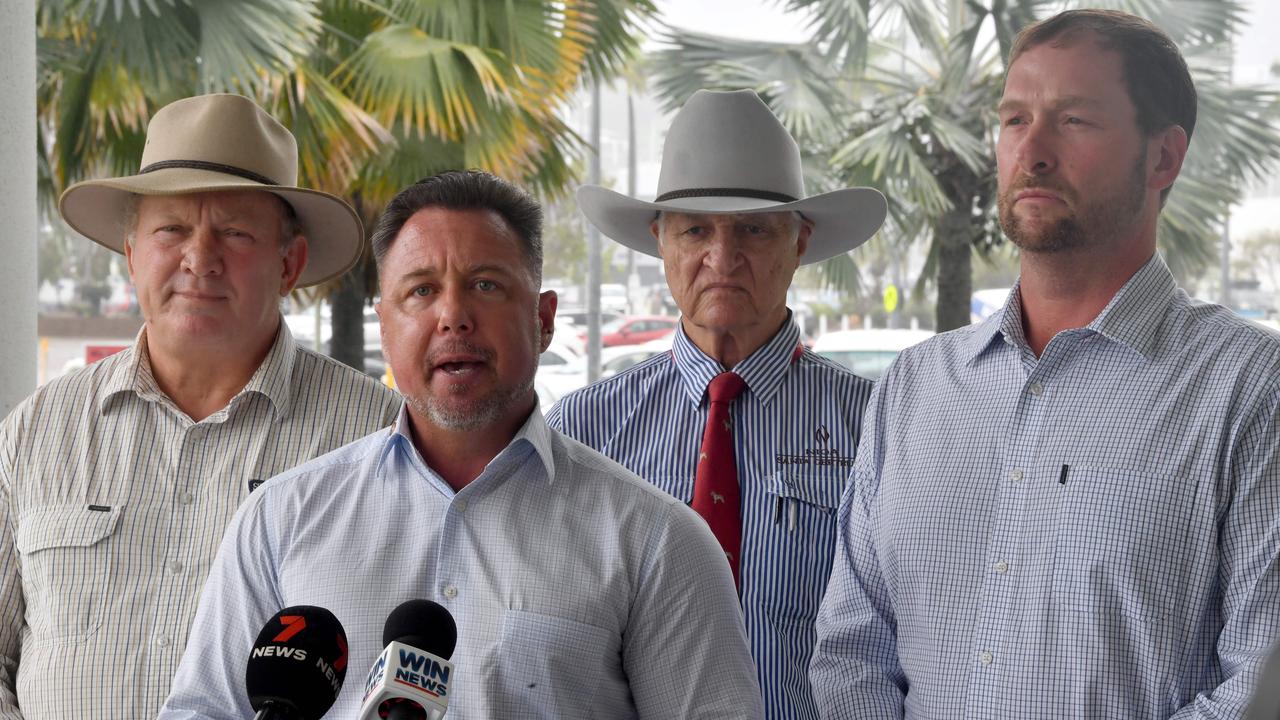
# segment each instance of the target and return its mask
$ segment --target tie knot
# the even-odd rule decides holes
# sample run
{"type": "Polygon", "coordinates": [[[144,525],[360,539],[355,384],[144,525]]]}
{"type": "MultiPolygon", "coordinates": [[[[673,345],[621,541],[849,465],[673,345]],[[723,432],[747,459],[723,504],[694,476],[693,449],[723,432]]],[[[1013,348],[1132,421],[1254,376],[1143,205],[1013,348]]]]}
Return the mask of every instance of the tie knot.
{"type": "Polygon", "coordinates": [[[725,372],[716,376],[710,383],[708,390],[709,397],[711,402],[731,402],[742,390],[745,386],[745,382],[738,374],[731,372],[725,372]]]}

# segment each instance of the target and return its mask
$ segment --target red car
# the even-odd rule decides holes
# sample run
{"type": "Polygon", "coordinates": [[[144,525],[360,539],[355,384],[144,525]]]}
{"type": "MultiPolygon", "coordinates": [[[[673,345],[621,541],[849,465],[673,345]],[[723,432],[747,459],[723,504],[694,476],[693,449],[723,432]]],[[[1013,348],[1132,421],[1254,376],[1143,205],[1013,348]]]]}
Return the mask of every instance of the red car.
{"type": "Polygon", "coordinates": [[[639,344],[662,337],[674,331],[679,323],[678,317],[664,316],[627,316],[601,326],[602,340],[602,347],[639,344]]]}

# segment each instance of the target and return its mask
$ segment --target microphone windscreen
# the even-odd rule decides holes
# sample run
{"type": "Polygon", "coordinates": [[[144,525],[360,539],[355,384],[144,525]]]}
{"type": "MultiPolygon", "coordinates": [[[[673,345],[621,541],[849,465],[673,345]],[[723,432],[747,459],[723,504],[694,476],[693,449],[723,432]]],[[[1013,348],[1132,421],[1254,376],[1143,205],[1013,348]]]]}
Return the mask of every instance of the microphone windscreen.
{"type": "Polygon", "coordinates": [[[455,622],[450,612],[442,606],[430,600],[415,599],[404,602],[392,611],[385,622],[383,636],[383,647],[394,642],[400,642],[447,660],[451,657],[456,645],[457,631],[455,622]]]}
{"type": "Polygon", "coordinates": [[[302,720],[319,720],[335,702],[343,684],[347,663],[347,639],[342,625],[329,610],[315,606],[292,606],[279,611],[264,626],[250,651],[246,674],[246,687],[251,705],[256,712],[269,702],[292,708],[302,720]]]}

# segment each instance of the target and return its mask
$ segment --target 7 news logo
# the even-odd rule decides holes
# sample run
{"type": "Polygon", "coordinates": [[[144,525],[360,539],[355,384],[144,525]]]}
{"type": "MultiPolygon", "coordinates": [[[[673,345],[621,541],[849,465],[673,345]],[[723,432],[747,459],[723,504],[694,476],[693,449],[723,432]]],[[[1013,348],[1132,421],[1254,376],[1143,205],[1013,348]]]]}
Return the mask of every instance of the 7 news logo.
{"type": "MultiPolygon", "coordinates": [[[[342,678],[337,674],[345,669],[348,659],[348,648],[344,637],[340,634],[335,638],[340,655],[331,665],[320,655],[316,655],[314,665],[331,685],[335,695],[341,690],[342,678]]],[[[278,657],[290,659],[300,662],[306,662],[308,658],[308,648],[285,645],[268,645],[253,649],[251,657],[256,658],[278,657]]],[[[271,641],[275,643],[288,643],[307,628],[306,617],[301,615],[283,615],[278,618],[284,627],[271,641]]]]}

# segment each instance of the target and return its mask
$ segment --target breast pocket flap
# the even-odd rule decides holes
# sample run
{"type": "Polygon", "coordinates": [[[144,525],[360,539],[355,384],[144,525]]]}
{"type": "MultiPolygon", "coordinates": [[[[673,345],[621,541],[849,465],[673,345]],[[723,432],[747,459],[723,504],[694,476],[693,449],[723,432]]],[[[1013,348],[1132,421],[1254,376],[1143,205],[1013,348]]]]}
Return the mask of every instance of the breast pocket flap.
{"type": "Polygon", "coordinates": [[[119,521],[121,508],[92,509],[83,505],[56,505],[35,508],[20,514],[16,536],[16,546],[20,554],[31,554],[45,549],[63,547],[89,547],[109,537],[115,530],[119,521]]]}

